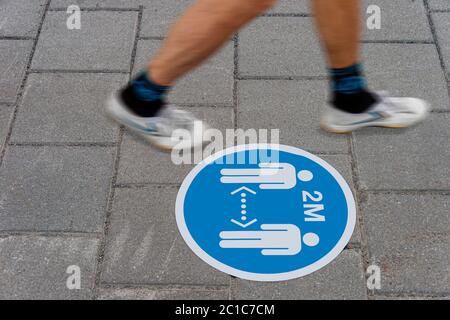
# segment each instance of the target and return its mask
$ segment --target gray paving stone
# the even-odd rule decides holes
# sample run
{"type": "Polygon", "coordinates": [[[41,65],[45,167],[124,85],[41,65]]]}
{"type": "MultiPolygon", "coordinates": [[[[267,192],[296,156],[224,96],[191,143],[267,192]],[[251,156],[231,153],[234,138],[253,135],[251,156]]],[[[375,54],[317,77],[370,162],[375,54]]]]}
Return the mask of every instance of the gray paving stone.
{"type": "MultiPolygon", "coordinates": [[[[230,41],[220,52],[204,64],[186,76],[177,83],[169,97],[171,103],[192,104],[225,105],[233,106],[234,61],[234,50],[233,43],[230,41]]],[[[134,73],[146,68],[148,61],[157,51],[162,44],[162,41],[154,40],[139,40],[134,73]]]]}
{"type": "Polygon", "coordinates": [[[94,279],[98,241],[94,239],[58,237],[24,236],[11,236],[4,238],[0,238],[0,281],[0,299],[7,299],[83,299],[91,299],[94,279]],[[71,290],[67,288],[66,283],[67,279],[71,274],[65,272],[70,265],[77,265],[80,269],[80,282],[81,288],[71,290]]]}
{"type": "Polygon", "coordinates": [[[139,189],[125,188],[116,189],[116,194],[111,219],[105,255],[105,264],[102,273],[102,281],[107,283],[174,284],[194,284],[229,285],[229,276],[214,269],[202,261],[186,246],[177,229],[174,212],[176,195],[179,188],[173,187],[160,187],[154,186],[139,189]]]}
{"type": "Polygon", "coordinates": [[[0,40],[0,102],[12,103],[15,102],[17,94],[25,74],[26,69],[33,42],[30,40],[0,40]]]}
{"type": "Polygon", "coordinates": [[[354,193],[354,185],[352,175],[350,159],[350,156],[345,154],[341,155],[325,155],[317,154],[317,156],[318,156],[327,162],[331,165],[341,174],[348,184],[354,193]]]}
{"type": "Polygon", "coordinates": [[[427,100],[434,110],[449,110],[450,106],[450,102],[444,73],[441,67],[437,51],[434,45],[426,44],[367,44],[363,46],[364,64],[370,87],[374,90],[388,90],[394,96],[407,96],[418,97],[427,100]]]}
{"type": "Polygon", "coordinates": [[[227,300],[229,295],[228,290],[210,290],[174,289],[166,290],[162,289],[158,290],[144,289],[101,289],[99,299],[106,300],[227,300]]]}
{"type": "Polygon", "coordinates": [[[104,214],[112,171],[114,152],[113,148],[77,147],[8,147],[3,164],[0,170],[0,230],[27,231],[75,231],[98,232],[102,230],[104,214]]]}
{"type": "Polygon", "coordinates": [[[450,115],[446,113],[433,113],[425,122],[409,129],[395,129],[369,128],[355,132],[355,149],[358,161],[359,177],[363,188],[371,190],[384,189],[406,190],[437,189],[450,190],[450,176],[448,166],[448,160],[450,156],[450,129],[449,125],[450,115]]]}
{"type": "Polygon", "coordinates": [[[50,8],[54,9],[55,8],[61,9],[62,8],[66,9],[71,5],[77,5],[81,8],[138,8],[142,4],[148,4],[149,0],[126,0],[128,1],[120,0],[52,0],[51,3],[50,8]]]}
{"type": "Polygon", "coordinates": [[[436,10],[450,10],[450,1],[446,0],[428,0],[429,5],[431,9],[436,10]]]}
{"type": "MultiPolygon", "coordinates": [[[[100,299],[228,299],[230,277],[210,267],[195,256],[178,234],[173,212],[177,188],[173,186],[136,188],[123,186],[117,189],[109,228],[100,299]]],[[[101,232],[114,157],[114,148],[94,147],[38,147],[8,146],[5,161],[0,169],[0,231],[74,231],[101,232]]],[[[370,255],[382,268],[382,289],[374,298],[448,297],[449,222],[449,197],[431,192],[419,194],[369,193],[361,206],[370,255]]],[[[117,127],[104,121],[99,111],[105,94],[122,83],[127,75],[111,74],[40,74],[30,74],[13,131],[12,142],[111,142],[117,140],[117,127]]],[[[447,163],[450,158],[450,114],[439,112],[422,124],[409,130],[367,129],[354,134],[360,182],[364,189],[429,189],[450,190],[450,174],[447,163]]],[[[77,237],[3,236],[0,241],[0,281],[0,298],[21,299],[91,298],[98,243],[97,239],[77,237]],[[65,269],[73,263],[82,268],[82,290],[67,290],[65,269]]],[[[83,11],[81,30],[66,30],[67,12],[51,12],[47,15],[33,63],[33,69],[70,70],[129,70],[138,12],[134,11],[83,11]]],[[[246,81],[239,81],[238,128],[281,128],[282,142],[312,151],[348,153],[347,137],[327,135],[318,128],[319,109],[326,103],[328,92],[326,81],[246,81]]],[[[431,14],[447,70],[442,70],[434,44],[363,44],[365,69],[372,89],[389,89],[394,95],[417,96],[429,101],[435,110],[449,110],[450,103],[444,73],[450,71],[449,12],[431,14]]],[[[283,76],[326,76],[326,67],[311,17],[261,17],[240,33],[239,62],[240,76],[270,77],[283,76]]],[[[365,282],[359,250],[346,250],[330,265],[307,277],[283,283],[260,283],[233,279],[232,298],[268,299],[341,298],[366,298],[365,282]]],[[[176,104],[209,105],[190,109],[220,129],[233,128],[233,108],[213,107],[233,104],[233,46],[231,42],[206,65],[179,82],[169,99],[176,104]]],[[[118,183],[180,183],[192,166],[176,166],[170,160],[170,154],[161,153],[133,135],[126,132],[122,147],[118,183]]],[[[365,0],[361,9],[364,30],[367,4],[378,4],[382,11],[382,30],[364,31],[363,40],[432,41],[423,1],[399,0],[365,0]]],[[[51,8],[65,9],[71,3],[86,8],[144,8],[141,37],[164,37],[168,27],[192,0],[149,1],[145,0],[51,0],[51,8]]],[[[20,87],[33,41],[0,40],[0,146],[5,136],[13,107],[20,87]]],[[[35,37],[45,1],[0,0],[0,37],[35,37]]],[[[282,0],[268,13],[297,14],[310,13],[307,0],[282,0]]],[[[349,155],[320,155],[340,172],[353,188],[349,155]]],[[[162,42],[157,40],[140,40],[135,71],[143,67],[162,42]]],[[[432,10],[450,10],[449,0],[426,0],[432,10]]],[[[360,232],[357,227],[351,241],[351,248],[358,247],[360,232]]]]}
{"type": "Polygon", "coordinates": [[[285,14],[309,14],[311,10],[310,9],[308,0],[278,0],[278,1],[274,7],[267,12],[270,14],[276,13],[285,14]]]}
{"type": "MultiPolygon", "coordinates": [[[[244,76],[325,76],[327,71],[316,33],[312,25],[312,18],[284,17],[261,17],[251,24],[240,33],[239,44],[239,75],[244,76]]],[[[436,53],[432,53],[428,50],[433,50],[433,45],[428,45],[430,49],[424,49],[427,45],[417,45],[420,51],[426,50],[427,56],[422,52],[418,52],[417,57],[421,53],[425,55],[418,59],[427,62],[423,65],[417,63],[416,69],[428,69],[430,64],[437,67],[439,63],[436,53]]],[[[407,45],[391,45],[395,48],[405,48],[403,52],[414,53],[414,58],[417,54],[407,45]]],[[[365,62],[375,59],[379,56],[385,57],[378,51],[375,55],[365,56],[365,62]]],[[[390,70],[397,71],[389,65],[390,61],[385,61],[382,68],[377,70],[390,70]]],[[[441,72],[434,72],[438,80],[442,78],[441,72]]],[[[363,47],[372,47],[371,43],[363,47]]],[[[385,49],[390,45],[385,44],[385,49]]],[[[400,64],[402,60],[397,60],[400,64]]]]}
{"type": "Polygon", "coordinates": [[[46,0],[35,0],[31,1],[27,0],[3,0],[0,9],[0,36],[31,37],[35,37],[37,33],[39,24],[43,13],[45,9],[46,0]]]}
{"type": "Polygon", "coordinates": [[[432,37],[431,30],[427,20],[426,11],[423,1],[399,0],[394,1],[390,0],[365,0],[362,5],[363,13],[363,20],[362,25],[363,29],[363,39],[368,40],[388,40],[431,41],[432,37]],[[372,14],[367,14],[367,10],[370,5],[376,5],[380,7],[381,11],[381,28],[370,30],[367,26],[367,20],[372,14]]]}
{"type": "MultiPolygon", "coordinates": [[[[193,165],[175,165],[171,160],[171,154],[163,152],[151,146],[143,139],[133,134],[126,133],[121,150],[121,156],[119,164],[118,179],[118,183],[181,183],[186,175],[193,167],[193,165]]],[[[232,108],[213,107],[193,107],[185,109],[193,112],[199,119],[206,120],[211,127],[219,129],[224,135],[227,128],[233,129],[233,112],[232,108]]]]}
{"type": "Polygon", "coordinates": [[[450,222],[450,199],[448,195],[416,194],[412,195],[378,194],[369,194],[366,202],[362,203],[362,211],[364,215],[366,231],[371,259],[381,267],[381,292],[449,293],[450,285],[448,281],[449,269],[448,260],[450,253],[450,240],[448,229],[450,222]]]}
{"type": "MultiPolygon", "coordinates": [[[[361,20],[364,39],[369,40],[433,40],[426,16],[426,10],[422,1],[396,0],[397,1],[385,0],[364,0],[361,6],[361,20]],[[381,10],[382,25],[380,30],[369,30],[367,27],[367,19],[371,16],[367,12],[369,5],[378,5],[381,10]]],[[[288,14],[311,14],[310,1],[302,0],[279,0],[276,6],[267,13],[288,14]]],[[[449,0],[431,0],[430,7],[437,9],[445,9],[450,8],[449,0]]]]}
{"type": "Polygon", "coordinates": [[[100,12],[91,11],[81,13],[81,30],[69,30],[66,25],[67,14],[63,12],[48,12],[39,39],[32,65],[32,69],[97,70],[114,70],[129,71],[132,51],[135,37],[137,18],[137,12],[100,12]]]}
{"type": "Polygon", "coordinates": [[[239,40],[239,72],[240,76],[309,76],[326,75],[326,71],[325,64],[317,36],[313,27],[311,18],[285,17],[260,17],[253,22],[240,33],[239,40]]]}
{"type": "Polygon", "coordinates": [[[140,36],[145,37],[165,37],[170,27],[188,6],[195,2],[194,0],[166,0],[164,1],[154,1],[150,4],[145,6],[143,13],[140,36]]]}
{"type": "Polygon", "coordinates": [[[366,295],[365,282],[361,257],[357,251],[351,250],[344,250],[334,261],[320,270],[314,273],[304,277],[288,281],[267,283],[261,282],[254,282],[238,279],[234,280],[232,286],[232,299],[268,300],[289,299],[287,300],[320,299],[365,299],[366,295]]]}
{"type": "Polygon", "coordinates": [[[444,13],[437,13],[431,14],[435,25],[439,46],[440,46],[444,62],[447,70],[450,74],[450,31],[449,33],[450,27],[450,12],[446,12],[444,13]]]}
{"type": "Polygon", "coordinates": [[[346,153],[348,149],[347,137],[343,135],[333,135],[325,132],[319,128],[319,117],[321,108],[327,103],[328,87],[326,81],[272,81],[246,80],[239,82],[238,89],[239,100],[238,113],[238,127],[246,129],[250,128],[261,129],[280,129],[280,140],[282,144],[292,145],[312,152],[339,152],[346,153]]]}
{"type": "MultiPolygon", "coordinates": [[[[353,181],[352,174],[350,159],[349,155],[319,155],[318,156],[329,163],[331,165],[341,174],[351,188],[356,202],[356,194],[353,181]]],[[[356,225],[352,237],[348,243],[353,246],[358,245],[361,241],[360,230],[358,222],[356,225]]]]}
{"type": "Polygon", "coordinates": [[[31,74],[28,80],[23,101],[19,109],[13,130],[12,141],[17,142],[116,142],[118,134],[118,126],[104,116],[103,104],[112,91],[118,88],[127,81],[127,76],[118,74],[31,74]]]}
{"type": "Polygon", "coordinates": [[[13,107],[11,106],[4,105],[0,104],[0,149],[3,144],[4,143],[8,133],[10,120],[13,112],[13,107]]]}

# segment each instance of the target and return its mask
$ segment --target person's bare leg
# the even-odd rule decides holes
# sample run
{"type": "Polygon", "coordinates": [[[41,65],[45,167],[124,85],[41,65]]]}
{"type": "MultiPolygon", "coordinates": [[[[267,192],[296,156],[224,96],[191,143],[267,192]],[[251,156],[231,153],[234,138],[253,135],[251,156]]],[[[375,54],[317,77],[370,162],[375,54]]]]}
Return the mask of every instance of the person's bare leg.
{"type": "Polygon", "coordinates": [[[191,148],[203,145],[203,135],[199,136],[196,129],[198,123],[203,123],[189,112],[181,110],[167,104],[167,95],[171,87],[177,79],[203,62],[227,42],[231,42],[231,37],[239,28],[271,7],[277,0],[197,0],[174,25],[162,47],[154,59],[150,61],[147,70],[140,73],[133,77],[127,85],[112,94],[106,105],[109,116],[116,121],[137,132],[152,143],[166,150],[191,148]],[[178,129],[183,129],[184,134],[180,138],[178,129]]]}
{"type": "Polygon", "coordinates": [[[427,103],[421,99],[409,98],[393,98],[376,94],[367,88],[362,66],[359,62],[360,14],[360,0],[312,0],[312,5],[318,30],[325,50],[328,63],[332,96],[330,105],[322,115],[321,120],[321,127],[328,131],[339,133],[349,132],[366,126],[377,126],[393,128],[408,127],[426,118],[429,108],[427,103]]]}
{"type": "Polygon", "coordinates": [[[358,62],[359,58],[360,19],[360,4],[361,0],[312,0],[312,5],[316,23],[327,57],[330,68],[342,68],[350,66],[358,62]]]}
{"type": "Polygon", "coordinates": [[[277,1],[274,0],[199,0],[190,7],[172,28],[168,36],[161,49],[154,59],[149,62],[149,73],[153,81],[162,85],[172,85],[176,79],[188,72],[201,63],[210,56],[217,50],[240,28],[248,22],[268,9],[277,1]]]}

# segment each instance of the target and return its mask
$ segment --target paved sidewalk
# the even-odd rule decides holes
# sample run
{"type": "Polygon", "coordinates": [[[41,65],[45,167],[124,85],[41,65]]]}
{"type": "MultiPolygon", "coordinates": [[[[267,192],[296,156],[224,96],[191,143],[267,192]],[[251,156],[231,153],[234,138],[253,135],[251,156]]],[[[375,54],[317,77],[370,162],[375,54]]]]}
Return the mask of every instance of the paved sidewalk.
{"type": "Polygon", "coordinates": [[[450,6],[449,0],[366,0],[363,5],[376,4],[382,9],[382,26],[380,30],[365,30],[362,42],[365,66],[371,88],[389,90],[394,94],[423,97],[433,105],[433,112],[426,122],[408,130],[368,129],[349,135],[333,135],[322,132],[318,126],[318,116],[328,94],[324,60],[313,28],[311,15],[306,0],[280,0],[280,4],[236,35],[217,56],[180,82],[170,97],[172,102],[189,109],[216,128],[281,128],[281,142],[308,150],[320,156],[337,168],[351,185],[358,202],[358,226],[348,247],[331,264],[307,277],[280,283],[257,283],[236,279],[213,269],[194,255],[179,236],[174,217],[174,204],[178,187],[191,166],[174,166],[168,155],[159,152],[113,124],[102,115],[102,104],[108,93],[127,81],[159,47],[170,23],[192,0],[5,0],[0,2],[0,298],[89,299],[129,298],[150,299],[196,298],[203,299],[324,299],[450,298],[450,6]],[[373,291],[366,288],[365,271],[371,263],[381,266],[382,289],[373,291]],[[66,9],[71,3],[81,6],[81,30],[68,30],[66,9]],[[81,270],[81,290],[68,290],[66,267],[77,264],[81,270]]]}

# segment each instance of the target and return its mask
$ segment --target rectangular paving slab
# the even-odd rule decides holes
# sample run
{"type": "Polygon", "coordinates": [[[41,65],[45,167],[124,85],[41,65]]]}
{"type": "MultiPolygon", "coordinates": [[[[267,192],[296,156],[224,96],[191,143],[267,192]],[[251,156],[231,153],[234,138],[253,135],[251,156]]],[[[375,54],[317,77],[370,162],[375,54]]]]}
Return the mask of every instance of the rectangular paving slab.
{"type": "MultiPolygon", "coordinates": [[[[239,76],[268,77],[303,77],[326,76],[326,67],[324,57],[312,23],[312,18],[284,17],[263,17],[258,19],[240,33],[239,42],[239,76]]],[[[398,78],[393,84],[406,89],[413,89],[421,93],[425,91],[440,98],[438,102],[442,104],[445,79],[440,68],[439,58],[434,45],[414,44],[365,44],[363,55],[365,64],[376,63],[376,72],[390,76],[399,72],[399,76],[381,80],[385,85],[390,87],[392,80],[398,78]],[[432,93],[437,86],[438,92],[432,93]],[[430,69],[434,72],[424,72],[430,69]],[[414,65],[408,61],[415,61],[414,65]],[[405,70],[410,72],[405,74],[405,70]],[[415,86],[411,85],[415,81],[415,86]]],[[[448,93],[446,91],[447,104],[443,107],[448,108],[448,93]]]]}
{"type": "Polygon", "coordinates": [[[450,2],[447,0],[428,0],[429,6],[431,9],[436,10],[450,10],[450,2]]]}
{"type": "Polygon", "coordinates": [[[280,143],[297,146],[308,151],[319,152],[334,152],[347,153],[348,149],[347,136],[325,133],[319,126],[319,116],[322,109],[327,104],[328,94],[328,84],[324,81],[302,81],[276,80],[272,81],[247,80],[238,82],[238,127],[245,129],[251,128],[260,129],[280,129],[280,143]]]}
{"type": "Polygon", "coordinates": [[[145,6],[143,13],[142,22],[140,33],[140,37],[165,37],[167,34],[170,27],[175,21],[184,11],[189,6],[195,2],[195,0],[166,0],[164,1],[153,1],[145,6]]]}
{"type": "MultiPolygon", "coordinates": [[[[181,104],[200,104],[233,106],[234,64],[234,47],[231,40],[219,53],[191,73],[179,80],[168,98],[170,103],[181,104]]],[[[138,44],[134,73],[136,73],[147,68],[148,62],[153,55],[154,55],[162,45],[162,41],[154,40],[141,40],[138,44]]]]}
{"type": "Polygon", "coordinates": [[[286,17],[262,17],[257,19],[246,27],[239,35],[239,76],[309,76],[326,75],[326,70],[321,48],[312,23],[312,18],[286,17]]]}
{"type": "Polygon", "coordinates": [[[67,16],[66,12],[53,12],[47,14],[32,63],[32,69],[71,70],[112,70],[129,71],[130,67],[131,54],[133,49],[138,12],[116,12],[84,11],[81,15],[81,30],[68,30],[66,23],[67,16]]]}
{"type": "Polygon", "coordinates": [[[29,57],[33,44],[32,40],[0,40],[0,102],[7,103],[14,103],[15,101],[25,73],[29,57]]]}
{"type": "Polygon", "coordinates": [[[35,0],[31,1],[27,0],[2,0],[0,10],[0,36],[19,37],[36,37],[40,22],[46,6],[46,0],[35,0]]]}
{"type": "Polygon", "coordinates": [[[88,299],[92,297],[94,282],[98,240],[78,237],[54,237],[32,236],[10,236],[0,238],[0,287],[0,299],[50,299],[54,300],[65,299],[88,299]],[[73,270],[67,267],[74,266],[79,267],[80,283],[80,289],[68,289],[67,284],[68,278],[74,275],[73,270]]]}
{"type": "Polygon", "coordinates": [[[77,147],[8,147],[0,172],[0,230],[25,231],[72,231],[101,232],[103,225],[103,220],[112,171],[114,152],[113,148],[77,147]]]}
{"type": "Polygon", "coordinates": [[[445,74],[442,69],[437,51],[435,45],[429,44],[365,44],[363,47],[364,65],[368,79],[369,87],[375,90],[388,90],[392,96],[401,96],[422,98],[428,101],[434,110],[450,110],[450,103],[445,74]]]}
{"type": "Polygon", "coordinates": [[[450,222],[450,199],[448,195],[428,194],[399,194],[379,193],[369,194],[366,201],[362,203],[362,211],[364,215],[365,227],[371,260],[381,267],[381,292],[449,293],[450,285],[448,281],[449,270],[450,240],[448,229],[450,222]]]}
{"type": "Polygon", "coordinates": [[[450,31],[449,33],[450,27],[450,12],[444,12],[442,13],[432,13],[432,17],[435,27],[439,46],[441,50],[442,56],[448,72],[450,75],[450,31]]]}
{"type": "MultiPolygon", "coordinates": [[[[121,151],[118,174],[118,183],[181,183],[188,172],[192,169],[193,165],[189,164],[176,165],[172,162],[170,153],[163,152],[150,145],[147,141],[133,133],[126,133],[122,144],[121,151]]],[[[197,117],[202,120],[206,120],[210,127],[218,129],[225,135],[225,129],[234,129],[233,122],[233,109],[228,107],[190,107],[185,109],[192,112],[197,117]]],[[[191,164],[195,160],[192,156],[191,164]]]]}
{"type": "Polygon", "coordinates": [[[362,4],[362,27],[364,40],[378,40],[401,41],[432,41],[432,36],[430,27],[427,19],[426,10],[423,1],[397,0],[365,0],[362,4]],[[373,11],[373,6],[377,6],[380,10],[380,29],[370,27],[372,24],[372,17],[376,11],[373,11]]]}
{"type": "Polygon", "coordinates": [[[126,289],[101,289],[100,292],[99,299],[106,300],[227,300],[229,296],[229,289],[223,290],[179,289],[148,289],[142,288],[136,289],[128,288],[126,289]]]}
{"type": "Polygon", "coordinates": [[[202,261],[189,249],[179,234],[175,219],[175,201],[178,188],[174,187],[153,186],[139,189],[127,188],[117,188],[111,217],[102,276],[102,281],[108,283],[172,284],[186,284],[229,285],[229,276],[214,269],[202,261]]]}
{"type": "Polygon", "coordinates": [[[308,0],[278,0],[274,7],[269,10],[268,13],[271,14],[308,14],[310,13],[309,2],[308,0]]]}
{"type": "Polygon", "coordinates": [[[104,105],[106,100],[112,92],[122,86],[127,80],[127,75],[119,74],[31,74],[28,79],[23,100],[19,108],[11,141],[18,142],[116,142],[118,134],[118,126],[105,117],[104,105]]]}
{"type": "Polygon", "coordinates": [[[267,283],[250,281],[238,279],[233,279],[231,299],[268,300],[275,300],[284,299],[293,300],[316,299],[366,299],[366,288],[361,257],[357,251],[353,250],[344,250],[335,260],[320,270],[304,277],[288,281],[267,283]]]}
{"type": "Polygon", "coordinates": [[[448,164],[450,157],[450,113],[433,113],[425,122],[409,129],[398,129],[366,128],[355,133],[355,149],[359,172],[359,177],[361,184],[364,189],[374,190],[378,189],[413,190],[433,189],[450,190],[450,177],[448,164]]]}

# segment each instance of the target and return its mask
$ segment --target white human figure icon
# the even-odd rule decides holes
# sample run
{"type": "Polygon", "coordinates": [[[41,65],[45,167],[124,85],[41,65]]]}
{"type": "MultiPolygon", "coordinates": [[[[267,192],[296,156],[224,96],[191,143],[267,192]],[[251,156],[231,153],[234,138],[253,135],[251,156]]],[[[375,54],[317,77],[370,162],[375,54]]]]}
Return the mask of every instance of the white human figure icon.
{"type": "Polygon", "coordinates": [[[228,184],[226,183],[241,184],[259,184],[259,189],[290,189],[296,186],[296,170],[294,166],[288,163],[259,163],[257,168],[222,169],[220,172],[222,176],[220,179],[221,183],[228,184]]]}
{"type": "Polygon", "coordinates": [[[222,240],[218,243],[221,248],[238,248],[243,249],[256,248],[261,249],[261,255],[297,255],[301,250],[303,241],[306,246],[316,246],[319,242],[319,237],[313,233],[307,233],[302,238],[300,229],[296,225],[290,224],[261,224],[261,231],[222,231],[219,235],[222,240]]]}

